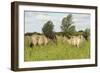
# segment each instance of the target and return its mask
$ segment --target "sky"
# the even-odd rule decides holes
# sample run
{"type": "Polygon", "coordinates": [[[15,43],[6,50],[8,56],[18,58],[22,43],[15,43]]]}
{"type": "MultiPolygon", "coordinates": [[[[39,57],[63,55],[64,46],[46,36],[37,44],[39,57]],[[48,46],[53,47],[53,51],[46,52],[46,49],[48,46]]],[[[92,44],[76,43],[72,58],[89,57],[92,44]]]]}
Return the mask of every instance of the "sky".
{"type": "MultiPolygon", "coordinates": [[[[67,16],[69,15],[67,14],[71,14],[69,13],[65,12],[67,13],[61,12],[44,12],[30,11],[24,11],[24,15],[25,19],[24,17],[25,29],[25,33],[30,32],[35,32],[42,33],[42,28],[45,23],[50,20],[51,21],[53,22],[54,28],[55,33],[56,32],[60,32],[61,30],[60,26],[61,28],[62,19],[67,16]]],[[[75,25],[77,31],[81,30],[85,30],[86,28],[90,28],[90,16],[92,15],[88,14],[84,14],[78,13],[79,14],[75,13],[71,13],[72,14],[73,24],[71,25],[75,25]]]]}

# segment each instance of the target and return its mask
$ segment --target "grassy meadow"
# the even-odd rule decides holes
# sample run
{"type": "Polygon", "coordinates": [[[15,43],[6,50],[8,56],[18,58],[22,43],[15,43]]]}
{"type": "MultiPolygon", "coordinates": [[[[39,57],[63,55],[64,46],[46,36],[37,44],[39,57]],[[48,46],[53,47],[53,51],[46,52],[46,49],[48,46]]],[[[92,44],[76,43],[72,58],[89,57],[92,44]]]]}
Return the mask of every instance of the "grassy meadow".
{"type": "Polygon", "coordinates": [[[89,41],[85,41],[82,43],[81,43],[79,48],[76,47],[68,44],[67,42],[65,43],[62,42],[62,39],[64,38],[60,37],[59,37],[57,41],[57,45],[53,43],[50,43],[46,45],[40,45],[34,46],[31,48],[29,47],[30,43],[29,45],[29,40],[26,38],[25,37],[24,46],[25,44],[24,49],[24,61],[38,61],[53,60],[61,60],[76,59],[85,59],[90,58],[90,42],[89,41]]]}

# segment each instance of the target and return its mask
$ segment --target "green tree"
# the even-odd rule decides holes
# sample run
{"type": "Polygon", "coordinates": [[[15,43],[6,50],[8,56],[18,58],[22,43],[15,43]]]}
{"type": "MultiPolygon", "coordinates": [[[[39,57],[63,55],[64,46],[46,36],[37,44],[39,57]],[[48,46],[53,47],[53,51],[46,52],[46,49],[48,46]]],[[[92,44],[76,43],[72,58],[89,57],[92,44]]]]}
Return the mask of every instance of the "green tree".
{"type": "Polygon", "coordinates": [[[53,32],[54,26],[52,21],[47,21],[44,25],[42,29],[43,32],[46,37],[50,39],[55,43],[57,44],[57,40],[54,30],[53,32]]]}
{"type": "Polygon", "coordinates": [[[54,26],[52,21],[47,21],[44,25],[42,29],[43,32],[45,36],[49,37],[53,32],[53,30],[54,26]]]}
{"type": "Polygon", "coordinates": [[[68,38],[72,35],[74,35],[75,31],[75,26],[71,24],[73,24],[72,18],[72,14],[69,14],[69,15],[63,18],[61,26],[61,29],[63,33],[63,36],[67,36],[68,38]]]}

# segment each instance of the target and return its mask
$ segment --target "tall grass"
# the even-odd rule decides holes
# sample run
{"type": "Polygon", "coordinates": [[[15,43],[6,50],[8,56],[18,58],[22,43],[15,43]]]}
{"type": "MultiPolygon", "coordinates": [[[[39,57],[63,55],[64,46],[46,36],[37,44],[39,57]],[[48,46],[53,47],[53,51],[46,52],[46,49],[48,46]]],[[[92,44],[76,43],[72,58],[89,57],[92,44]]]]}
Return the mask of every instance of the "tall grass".
{"type": "Polygon", "coordinates": [[[57,39],[57,44],[51,43],[47,44],[49,45],[44,45],[38,46],[40,45],[34,46],[31,48],[29,46],[29,42],[26,38],[25,41],[25,42],[24,46],[25,44],[24,48],[25,46],[24,51],[24,60],[27,61],[38,61],[53,60],[61,60],[76,59],[85,59],[90,58],[90,42],[89,41],[85,41],[82,43],[81,43],[79,48],[76,47],[68,44],[67,42],[65,43],[62,42],[62,37],[60,37],[58,41],[57,39]]]}

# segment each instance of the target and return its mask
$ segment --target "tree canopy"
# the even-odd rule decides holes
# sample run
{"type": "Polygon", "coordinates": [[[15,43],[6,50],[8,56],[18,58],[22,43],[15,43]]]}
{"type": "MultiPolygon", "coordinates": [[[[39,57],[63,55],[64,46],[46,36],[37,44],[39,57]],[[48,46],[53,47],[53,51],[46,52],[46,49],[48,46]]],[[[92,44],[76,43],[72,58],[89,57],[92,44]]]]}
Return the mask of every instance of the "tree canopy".
{"type": "Polygon", "coordinates": [[[75,30],[75,26],[71,24],[73,24],[72,18],[72,14],[69,14],[69,15],[63,18],[62,20],[61,29],[63,33],[63,36],[65,36],[69,37],[75,33],[73,32],[77,31],[75,30]]]}
{"type": "Polygon", "coordinates": [[[54,26],[52,21],[47,21],[44,25],[42,29],[42,31],[44,34],[45,35],[48,37],[49,36],[54,32],[53,30],[54,26]]]}

